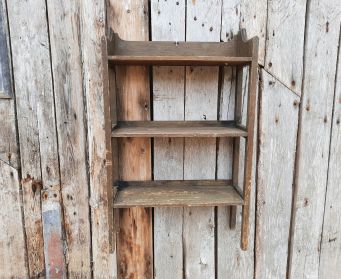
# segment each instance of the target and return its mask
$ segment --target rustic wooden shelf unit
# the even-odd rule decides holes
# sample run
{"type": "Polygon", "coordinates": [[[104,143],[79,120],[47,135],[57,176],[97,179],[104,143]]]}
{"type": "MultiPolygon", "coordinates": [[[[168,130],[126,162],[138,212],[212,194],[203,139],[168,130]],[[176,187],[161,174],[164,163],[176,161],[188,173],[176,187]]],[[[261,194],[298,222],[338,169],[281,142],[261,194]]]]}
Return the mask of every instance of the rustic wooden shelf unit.
{"type": "MultiPolygon", "coordinates": [[[[123,41],[113,32],[107,40],[107,57],[109,67],[114,68],[118,65],[196,66],[223,66],[236,65],[241,72],[242,67],[247,66],[249,70],[247,104],[247,114],[246,125],[242,126],[242,92],[237,92],[236,101],[235,120],[231,121],[113,121],[111,135],[114,140],[118,138],[141,137],[234,137],[233,180],[192,180],[170,181],[114,181],[114,194],[112,208],[146,207],[203,206],[231,206],[230,226],[234,228],[236,220],[236,206],[242,206],[242,225],[241,248],[246,250],[248,245],[249,231],[249,216],[253,146],[256,99],[258,49],[258,37],[246,40],[245,30],[243,30],[229,42],[159,42],[123,41]],[[239,180],[239,169],[241,138],[245,138],[245,150],[243,186],[241,191],[239,180]]],[[[112,111],[116,111],[115,107],[112,111]]]]}

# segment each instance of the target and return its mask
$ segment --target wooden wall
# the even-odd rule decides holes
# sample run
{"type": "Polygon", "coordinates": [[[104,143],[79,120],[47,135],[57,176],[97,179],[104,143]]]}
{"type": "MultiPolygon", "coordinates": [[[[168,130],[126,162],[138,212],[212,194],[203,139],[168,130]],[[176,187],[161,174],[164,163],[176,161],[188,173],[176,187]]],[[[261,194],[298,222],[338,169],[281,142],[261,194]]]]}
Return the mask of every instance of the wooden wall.
{"type": "Polygon", "coordinates": [[[0,0],[0,202],[0,278],[246,278],[340,278],[341,269],[341,75],[340,48],[341,6],[338,0],[253,1],[241,0],[81,0],[0,0]],[[111,214],[107,209],[111,198],[106,186],[112,182],[112,165],[117,166],[122,179],[231,179],[233,146],[230,139],[129,139],[112,142],[105,131],[111,124],[109,117],[109,91],[104,79],[109,73],[111,94],[119,108],[113,119],[140,120],[202,120],[231,119],[233,115],[236,89],[245,90],[246,79],[237,83],[238,70],[231,67],[122,67],[115,72],[109,72],[102,55],[107,27],[113,28],[125,40],[228,41],[242,28],[246,28],[248,36],[260,36],[257,143],[254,160],[250,246],[247,252],[239,249],[241,214],[238,208],[236,230],[229,229],[229,208],[126,209],[119,212],[120,229],[113,239],[108,239],[111,214]],[[119,150],[118,158],[111,158],[111,148],[119,150]]]}

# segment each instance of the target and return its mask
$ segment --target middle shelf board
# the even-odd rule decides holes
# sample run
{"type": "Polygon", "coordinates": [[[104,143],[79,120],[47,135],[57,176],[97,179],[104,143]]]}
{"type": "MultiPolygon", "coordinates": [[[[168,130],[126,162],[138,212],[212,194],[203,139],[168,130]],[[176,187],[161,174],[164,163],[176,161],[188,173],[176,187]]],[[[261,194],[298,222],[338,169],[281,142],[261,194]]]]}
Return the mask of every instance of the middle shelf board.
{"type": "Polygon", "coordinates": [[[238,191],[232,186],[231,180],[175,180],[171,181],[121,181],[117,182],[116,190],[116,194],[114,198],[114,208],[145,207],[166,207],[199,206],[220,206],[243,205],[243,200],[238,191]]]}
{"type": "Polygon", "coordinates": [[[119,121],[113,128],[112,133],[112,137],[116,138],[123,137],[247,137],[247,132],[246,128],[238,125],[233,121],[119,121]]]}

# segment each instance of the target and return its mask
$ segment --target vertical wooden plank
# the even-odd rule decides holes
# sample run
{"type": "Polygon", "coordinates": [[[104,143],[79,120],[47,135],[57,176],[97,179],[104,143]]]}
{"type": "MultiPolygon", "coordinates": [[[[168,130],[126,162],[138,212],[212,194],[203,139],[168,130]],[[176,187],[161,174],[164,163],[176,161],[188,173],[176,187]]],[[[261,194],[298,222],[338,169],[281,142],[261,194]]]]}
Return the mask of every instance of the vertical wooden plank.
{"type": "Polygon", "coordinates": [[[112,186],[112,169],[111,138],[110,134],[111,128],[110,102],[108,73],[106,55],[105,25],[106,13],[106,6],[104,1],[93,1],[87,0],[81,2],[81,21],[82,39],[81,43],[83,66],[83,80],[86,102],[87,124],[87,133],[89,156],[89,168],[91,227],[92,251],[92,265],[94,278],[116,278],[116,253],[110,253],[109,228],[109,216],[108,205],[112,202],[109,198],[109,192],[112,186]]]}
{"type": "Polygon", "coordinates": [[[247,108],[245,112],[247,114],[246,119],[246,125],[248,133],[248,136],[245,141],[245,164],[244,175],[243,194],[244,204],[242,208],[242,220],[241,243],[241,247],[243,250],[247,250],[249,241],[250,231],[250,219],[252,176],[252,171],[254,152],[255,131],[256,113],[257,96],[258,64],[258,38],[254,38],[251,45],[253,56],[248,72],[249,78],[248,85],[247,104],[247,108]]]}
{"type": "MultiPolygon", "coordinates": [[[[121,278],[153,278],[152,220],[152,211],[148,208],[133,208],[120,210],[120,225],[119,240],[117,244],[118,262],[118,276],[121,278]]],[[[150,119],[150,93],[148,71],[148,67],[125,67],[124,66],[116,68],[116,75],[117,113],[118,120],[146,120],[150,119]]],[[[108,2],[108,25],[119,34],[122,39],[131,40],[149,40],[148,23],[148,1],[132,1],[124,2],[112,0],[108,2]]],[[[127,180],[147,180],[151,179],[151,143],[150,139],[127,138],[118,141],[119,160],[119,171],[120,179],[127,180]]]]}
{"type": "Polygon", "coordinates": [[[12,76],[11,70],[10,47],[7,16],[7,8],[5,0],[1,0],[0,3],[0,128],[0,160],[1,160],[9,164],[15,168],[19,168],[20,162],[19,164],[18,152],[19,154],[16,130],[14,100],[9,96],[13,97],[12,76]]]}
{"type": "Polygon", "coordinates": [[[294,169],[298,120],[299,97],[273,77],[263,70],[262,73],[262,78],[264,86],[260,96],[259,131],[259,152],[257,184],[257,215],[256,238],[256,278],[285,278],[287,267],[288,245],[292,199],[292,187],[294,176],[294,169]]]}
{"type": "Polygon", "coordinates": [[[340,263],[341,257],[341,222],[340,218],[341,206],[340,202],[341,198],[341,191],[340,187],[341,175],[341,164],[340,160],[341,156],[341,87],[341,62],[340,58],[341,54],[341,49],[339,43],[338,63],[337,70],[336,85],[334,101],[334,112],[332,122],[331,140],[329,164],[327,188],[325,208],[321,248],[319,272],[319,278],[338,278],[341,273],[341,267],[340,263]]]}
{"type": "Polygon", "coordinates": [[[258,60],[259,64],[264,65],[265,54],[266,36],[267,14],[267,0],[250,1],[248,0],[230,0],[226,1],[223,1],[222,14],[221,39],[224,41],[228,41],[232,39],[234,35],[238,34],[238,31],[242,28],[246,29],[248,38],[251,38],[255,36],[259,36],[259,53],[258,60]]]}
{"type": "Polygon", "coordinates": [[[19,152],[15,119],[16,118],[15,109],[15,104],[13,99],[0,99],[0,128],[1,126],[0,133],[0,160],[12,166],[17,169],[20,167],[19,152]]]}
{"type": "Polygon", "coordinates": [[[86,148],[85,115],[83,89],[80,41],[80,2],[58,1],[47,0],[47,4],[51,47],[52,67],[53,74],[57,125],[59,148],[60,168],[64,217],[64,221],[67,245],[67,258],[68,274],[73,277],[90,277],[91,272],[90,267],[90,226],[88,201],[89,197],[88,190],[89,189],[86,162],[86,148]]]}
{"type": "MultiPolygon", "coordinates": [[[[182,240],[183,220],[183,208],[154,208],[154,274],[155,278],[183,278],[183,244],[182,240]]],[[[153,67],[153,112],[154,120],[184,120],[184,79],[185,67],[153,67]]],[[[151,3],[151,22],[152,40],[185,41],[185,0],[179,1],[159,1],[153,0],[151,3]]],[[[154,179],[157,180],[183,179],[183,157],[184,139],[179,138],[154,139],[154,179]]]]}
{"type": "Polygon", "coordinates": [[[25,244],[22,213],[21,206],[21,199],[19,190],[20,184],[17,170],[0,160],[0,201],[2,205],[2,209],[0,212],[0,258],[2,259],[0,262],[0,278],[27,278],[28,274],[25,249],[25,244]]]}
{"type": "MultiPolygon", "coordinates": [[[[215,210],[211,207],[206,208],[184,208],[184,244],[185,278],[214,278],[215,274],[215,210]]],[[[218,80],[218,67],[186,67],[186,74],[185,105],[185,120],[213,120],[217,119],[218,80]]],[[[188,1],[187,6],[186,29],[186,41],[220,41],[221,1],[217,0],[208,2],[202,1],[188,1]]],[[[216,139],[185,139],[184,160],[184,179],[215,179],[216,163],[216,139]]]]}
{"type": "Polygon", "coordinates": [[[299,94],[301,93],[303,70],[303,52],[304,44],[305,22],[306,0],[292,1],[284,1],[277,0],[268,2],[267,38],[266,43],[266,48],[265,69],[282,82],[289,88],[299,94]]]}
{"type": "MultiPolygon", "coordinates": [[[[254,250],[255,192],[256,184],[255,180],[256,168],[256,163],[254,163],[252,174],[250,213],[250,223],[249,246],[247,252],[240,249],[241,235],[241,225],[242,219],[241,217],[242,209],[237,206],[236,213],[236,224],[235,229],[231,229],[229,225],[230,220],[229,215],[229,208],[218,208],[217,241],[218,250],[217,269],[217,274],[218,278],[224,278],[228,275],[231,278],[249,278],[254,276],[254,250]]],[[[245,140],[241,139],[239,143],[235,144],[229,148],[219,146],[218,158],[225,156],[225,160],[218,160],[217,169],[218,167],[217,177],[220,179],[231,179],[233,175],[238,180],[240,187],[243,185],[244,175],[245,140]],[[239,151],[240,158],[239,165],[232,166],[231,150],[232,148],[234,153],[239,151]],[[238,169],[233,171],[239,173],[231,174],[233,168],[238,169]],[[224,149],[230,152],[222,152],[224,149]]],[[[223,84],[222,89],[221,96],[230,96],[236,100],[235,103],[231,103],[231,108],[227,108],[220,107],[221,111],[226,115],[228,109],[228,118],[232,118],[236,107],[241,107],[241,111],[237,110],[237,118],[241,118],[241,122],[244,126],[246,122],[248,83],[248,67],[241,69],[237,69],[235,76],[232,74],[232,84],[235,83],[235,89],[223,84]]],[[[231,78],[229,72],[225,70],[225,74],[224,83],[231,78]]],[[[256,148],[253,152],[253,162],[256,162],[256,148]]],[[[257,146],[257,129],[255,129],[255,146],[257,146]]],[[[256,95],[259,95],[257,89],[256,95]]]]}
{"type": "Polygon", "coordinates": [[[64,275],[65,269],[63,255],[63,243],[61,231],[62,216],[59,201],[57,206],[52,208],[48,205],[51,201],[55,203],[55,199],[50,201],[49,197],[58,198],[60,189],[57,139],[54,112],[54,105],[47,22],[45,1],[8,1],[8,10],[13,60],[14,83],[15,85],[22,172],[22,182],[24,205],[25,226],[27,239],[27,247],[30,276],[41,276],[44,271],[44,251],[45,253],[45,267],[46,277],[53,277],[56,273],[59,277],[64,275]],[[41,203],[41,189],[45,195],[41,203]],[[43,253],[43,233],[45,242],[43,253]]]}
{"type": "Polygon", "coordinates": [[[6,1],[2,0],[0,2],[0,99],[5,98],[9,98],[13,97],[12,82],[11,76],[10,53],[9,37],[8,30],[7,14],[6,1]]]}
{"type": "Polygon", "coordinates": [[[332,112],[334,92],[334,83],[336,67],[337,48],[340,25],[341,6],[338,1],[313,1],[309,2],[307,13],[307,20],[305,46],[304,75],[300,121],[298,157],[295,187],[294,221],[292,225],[291,252],[289,276],[293,278],[307,277],[312,278],[317,278],[321,235],[322,231],[323,213],[327,176],[332,112]]]}
{"type": "MultiPolygon", "coordinates": [[[[217,245],[218,249],[217,270],[217,274],[218,278],[226,278],[226,276],[233,278],[249,278],[254,276],[254,239],[255,189],[256,185],[255,180],[255,175],[256,171],[254,167],[252,175],[250,214],[250,224],[249,247],[247,251],[240,250],[241,208],[236,208],[236,221],[235,229],[230,229],[229,222],[234,222],[230,216],[231,212],[229,208],[218,208],[217,214],[218,218],[217,231],[217,245]]],[[[223,1],[223,6],[221,34],[221,40],[226,41],[230,41],[238,32],[240,28],[246,28],[248,38],[255,36],[259,36],[259,57],[258,62],[263,65],[265,52],[266,14],[267,1],[223,1]]],[[[220,112],[221,119],[234,119],[235,106],[240,109],[235,112],[245,126],[246,122],[248,82],[249,77],[247,68],[237,70],[225,68],[221,93],[220,112]],[[223,103],[224,99],[229,100],[229,103],[223,103]],[[238,96],[238,103],[234,102],[238,96]]],[[[217,167],[217,178],[222,179],[232,179],[232,170],[234,170],[234,179],[238,181],[240,187],[243,185],[244,173],[245,140],[235,141],[235,143],[220,139],[219,141],[217,167]],[[236,161],[234,167],[232,161],[239,152],[240,158],[238,165],[236,161]]],[[[254,148],[253,157],[254,166],[256,166],[256,148],[254,148]]],[[[257,131],[255,131],[255,142],[256,140],[257,131]]]]}

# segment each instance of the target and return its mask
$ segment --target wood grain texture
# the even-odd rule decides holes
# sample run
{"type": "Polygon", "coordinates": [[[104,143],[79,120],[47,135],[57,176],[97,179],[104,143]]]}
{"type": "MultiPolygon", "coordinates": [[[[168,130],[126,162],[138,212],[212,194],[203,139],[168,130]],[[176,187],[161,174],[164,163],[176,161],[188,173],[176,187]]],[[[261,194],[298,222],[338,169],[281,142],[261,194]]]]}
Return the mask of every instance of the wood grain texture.
{"type": "Polygon", "coordinates": [[[267,32],[265,66],[266,70],[284,83],[290,89],[300,94],[301,92],[303,73],[303,54],[304,44],[305,22],[306,0],[292,1],[284,1],[277,0],[268,2],[267,32]]]}
{"type": "Polygon", "coordinates": [[[10,46],[8,28],[7,11],[6,0],[1,0],[0,3],[0,128],[1,126],[0,135],[0,160],[18,169],[20,165],[18,154],[19,153],[16,127],[15,104],[13,98],[8,98],[13,96],[12,77],[10,53],[10,46]]]}
{"type": "Polygon", "coordinates": [[[184,41],[184,38],[180,40],[168,39],[169,40],[156,39],[152,41],[123,40],[118,34],[114,32],[113,37],[113,41],[108,48],[108,52],[109,60],[124,63],[125,59],[126,59],[127,64],[135,59],[138,61],[148,60],[158,62],[161,58],[165,58],[165,62],[169,62],[169,59],[177,60],[177,59],[191,62],[195,62],[195,60],[204,61],[208,58],[208,61],[222,57],[225,57],[226,61],[230,58],[247,58],[251,60],[248,52],[243,50],[243,48],[238,48],[238,46],[241,42],[240,38],[236,37],[227,42],[193,41],[184,41]]]}
{"type": "Polygon", "coordinates": [[[340,27],[341,6],[337,2],[323,1],[310,1],[307,12],[309,14],[306,26],[307,30],[305,44],[305,64],[300,123],[298,158],[295,186],[296,195],[294,207],[294,219],[291,243],[291,252],[289,276],[296,278],[304,277],[317,278],[318,274],[319,253],[323,218],[323,211],[327,178],[328,162],[330,143],[331,122],[333,103],[338,39],[340,27]]]}
{"type": "Polygon", "coordinates": [[[20,167],[20,163],[18,141],[17,137],[16,124],[15,103],[13,99],[0,99],[0,125],[1,129],[0,130],[0,160],[12,166],[17,169],[20,167]]]}
{"type": "Polygon", "coordinates": [[[248,246],[250,230],[250,219],[251,197],[252,177],[252,173],[254,152],[255,130],[257,98],[258,72],[258,36],[252,39],[251,45],[253,56],[253,60],[249,68],[249,74],[247,106],[247,112],[246,125],[248,133],[248,137],[246,138],[245,153],[245,160],[244,179],[243,192],[244,204],[242,209],[242,213],[243,217],[242,220],[241,243],[241,247],[243,250],[247,250],[248,246]]]}
{"type": "Polygon", "coordinates": [[[2,209],[0,212],[0,256],[2,260],[0,262],[0,278],[27,278],[28,276],[27,260],[25,250],[25,244],[23,222],[21,205],[20,186],[18,171],[9,165],[1,161],[0,162],[0,201],[2,205],[2,209]]]}
{"type": "MultiPolygon", "coordinates": [[[[145,208],[133,208],[131,209],[125,209],[120,211],[120,224],[119,239],[117,244],[118,262],[118,278],[152,278],[153,274],[152,221],[151,209],[145,208]]],[[[144,67],[123,67],[116,67],[117,116],[118,120],[150,120],[150,94],[148,69],[144,67]]],[[[135,1],[124,2],[112,0],[108,2],[108,15],[107,13],[108,26],[118,33],[121,38],[127,40],[148,40],[148,1],[135,1]]],[[[119,164],[119,177],[123,180],[151,180],[151,146],[150,139],[146,139],[129,138],[118,140],[119,164]]]]}
{"type": "Polygon", "coordinates": [[[25,231],[27,239],[27,251],[30,276],[40,276],[45,273],[46,277],[52,277],[58,272],[58,276],[63,276],[65,272],[64,258],[63,253],[55,253],[47,247],[52,247],[57,251],[63,251],[62,231],[61,227],[62,217],[60,206],[53,208],[49,208],[50,197],[59,197],[60,185],[57,139],[54,112],[54,104],[47,23],[46,18],[46,8],[45,1],[9,1],[8,6],[8,11],[12,50],[14,82],[16,91],[16,100],[22,172],[22,184],[24,205],[25,231]],[[41,190],[44,191],[45,198],[41,199],[41,190]],[[46,214],[53,214],[52,221],[46,214]],[[43,236],[44,235],[45,245],[43,245],[43,236]],[[53,234],[46,233],[53,230],[53,234]],[[45,250],[45,267],[44,264],[44,254],[45,250]]]}
{"type": "Polygon", "coordinates": [[[232,122],[212,121],[162,121],[143,122],[137,121],[132,121],[130,122],[118,122],[112,132],[112,137],[119,137],[117,138],[128,137],[178,137],[201,137],[199,138],[208,137],[247,137],[247,131],[243,128],[236,125],[232,122]]]}
{"type": "Polygon", "coordinates": [[[340,160],[341,156],[341,87],[341,59],[340,61],[341,50],[339,44],[338,63],[337,67],[336,86],[334,100],[334,110],[332,122],[331,140],[329,164],[328,175],[326,199],[324,216],[323,231],[321,242],[321,250],[319,266],[319,278],[337,278],[341,272],[340,258],[341,256],[341,222],[340,217],[341,207],[340,203],[341,195],[340,183],[341,179],[341,164],[340,160]]]}
{"type": "Polygon", "coordinates": [[[262,73],[262,78],[264,86],[260,98],[259,129],[259,156],[257,170],[257,214],[256,237],[256,278],[285,278],[288,253],[288,242],[290,230],[290,226],[293,190],[292,186],[294,178],[294,168],[298,119],[299,97],[273,77],[263,70],[262,73]],[[276,149],[276,153],[271,151],[276,149]]]}
{"type": "MultiPolygon", "coordinates": [[[[173,66],[196,65],[201,66],[232,65],[243,65],[247,64],[251,61],[251,57],[238,57],[216,56],[169,56],[171,55],[163,56],[159,55],[159,56],[123,56],[109,56],[110,64],[126,65],[150,65],[150,64],[162,66],[173,66]]],[[[149,47],[153,49],[153,44],[149,47]]]]}
{"type": "Polygon", "coordinates": [[[164,206],[175,207],[208,206],[243,205],[243,200],[239,194],[231,184],[211,183],[207,183],[207,186],[204,182],[197,185],[192,185],[181,180],[176,183],[167,183],[167,180],[159,186],[158,181],[146,183],[125,186],[121,187],[119,186],[114,202],[114,208],[141,207],[153,207],[164,206]]]}
{"type": "Polygon", "coordinates": [[[80,2],[71,3],[67,1],[47,1],[51,49],[52,65],[56,114],[59,149],[60,169],[62,189],[62,195],[64,210],[64,222],[67,246],[67,257],[68,275],[76,277],[90,277],[90,252],[91,248],[90,231],[88,182],[86,160],[86,148],[85,114],[83,90],[80,32],[80,2]]]}
{"type": "MultiPolygon", "coordinates": [[[[213,278],[215,273],[215,215],[213,207],[209,208],[184,208],[184,250],[185,264],[184,269],[186,278],[213,278]]],[[[186,74],[185,101],[185,120],[217,120],[218,78],[218,67],[186,67],[186,74]]],[[[186,41],[220,41],[220,29],[221,1],[214,0],[209,2],[203,1],[187,1],[186,30],[186,41]]],[[[184,179],[214,179],[216,167],[216,139],[185,139],[184,158],[184,179]]]]}
{"type": "Polygon", "coordinates": [[[7,13],[6,0],[1,0],[0,3],[0,99],[4,99],[13,97],[12,79],[11,70],[10,48],[9,39],[8,26],[7,13]]]}
{"type": "MultiPolygon", "coordinates": [[[[218,250],[217,273],[218,278],[226,278],[227,275],[232,278],[249,278],[254,276],[254,239],[255,189],[256,165],[254,165],[252,175],[250,214],[250,225],[249,246],[247,251],[242,251],[240,245],[241,237],[240,230],[241,232],[242,211],[240,207],[236,207],[236,220],[235,229],[230,228],[230,208],[218,208],[217,243],[218,250]]],[[[234,74],[225,70],[224,81],[222,88],[221,97],[232,99],[227,107],[220,106],[222,119],[233,119],[233,115],[236,111],[236,119],[240,119],[242,124],[246,125],[246,115],[248,84],[248,68],[236,70],[234,74]]],[[[233,178],[243,185],[244,175],[245,140],[241,139],[240,142],[231,143],[225,147],[219,146],[218,158],[224,155],[219,155],[220,151],[225,153],[225,160],[218,160],[217,166],[218,170],[217,175],[219,179],[228,179],[233,178]],[[236,166],[233,164],[231,156],[228,152],[232,152],[233,148],[233,157],[239,152],[240,159],[236,166]]],[[[253,157],[253,162],[256,162],[256,150],[254,150],[253,157]]],[[[256,128],[254,138],[257,134],[256,128]]]]}
{"type": "Polygon", "coordinates": [[[259,64],[264,65],[266,41],[267,10],[267,5],[268,5],[266,0],[251,1],[245,0],[230,0],[226,1],[223,1],[222,12],[221,37],[222,41],[228,41],[232,40],[234,36],[238,34],[238,33],[241,28],[245,28],[249,39],[255,36],[259,36],[259,53],[258,60],[259,64]]]}
{"type": "MultiPolygon", "coordinates": [[[[162,279],[172,278],[177,279],[183,279],[183,208],[154,208],[154,274],[155,278],[162,279]]],[[[184,111],[185,67],[153,67],[153,116],[154,120],[184,120],[184,111]]],[[[152,40],[162,40],[185,41],[185,23],[186,1],[159,1],[153,0],[151,3],[151,24],[152,40]]],[[[180,138],[170,138],[168,139],[154,139],[154,179],[183,179],[183,157],[184,139],[180,138]]]]}
{"type": "Polygon", "coordinates": [[[112,163],[110,131],[111,127],[110,104],[108,73],[107,65],[105,31],[106,7],[104,1],[81,1],[81,21],[82,39],[81,43],[83,66],[83,80],[86,102],[88,151],[90,192],[92,251],[92,264],[93,276],[96,278],[116,278],[116,254],[110,252],[109,229],[109,193],[108,189],[111,189],[112,181],[112,163]]]}

